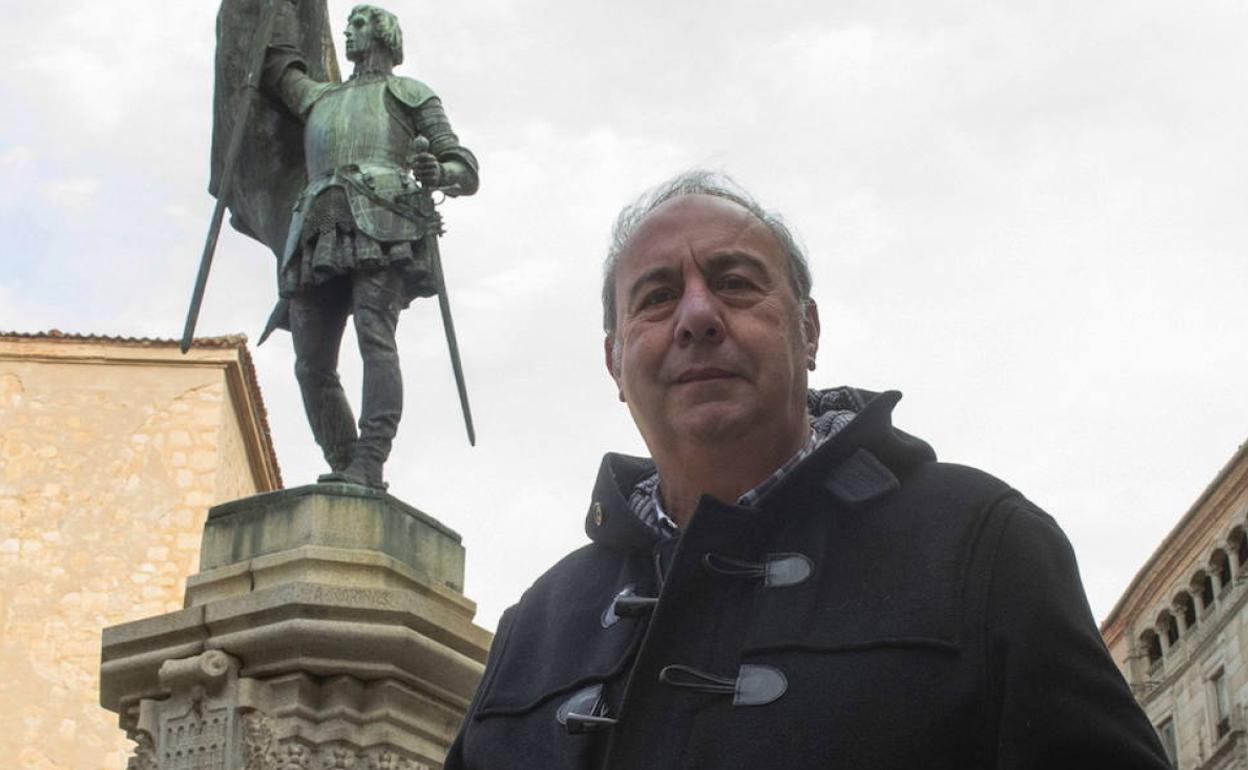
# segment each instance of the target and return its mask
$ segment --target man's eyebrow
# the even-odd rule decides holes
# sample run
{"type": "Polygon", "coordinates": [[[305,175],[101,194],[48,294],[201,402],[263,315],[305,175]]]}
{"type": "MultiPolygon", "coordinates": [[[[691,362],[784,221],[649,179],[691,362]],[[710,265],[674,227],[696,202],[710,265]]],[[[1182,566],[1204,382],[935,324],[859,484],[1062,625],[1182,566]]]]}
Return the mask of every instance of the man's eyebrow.
{"type": "Polygon", "coordinates": [[[657,266],[643,272],[632,284],[629,288],[627,306],[631,306],[645,286],[653,283],[670,282],[678,279],[680,273],[675,267],[668,265],[666,266],[657,266]]]}
{"type": "Polygon", "coordinates": [[[748,252],[734,250],[715,253],[709,256],[705,261],[704,271],[720,271],[741,266],[745,266],[762,276],[770,277],[771,273],[765,261],[759,257],[748,252]]]}

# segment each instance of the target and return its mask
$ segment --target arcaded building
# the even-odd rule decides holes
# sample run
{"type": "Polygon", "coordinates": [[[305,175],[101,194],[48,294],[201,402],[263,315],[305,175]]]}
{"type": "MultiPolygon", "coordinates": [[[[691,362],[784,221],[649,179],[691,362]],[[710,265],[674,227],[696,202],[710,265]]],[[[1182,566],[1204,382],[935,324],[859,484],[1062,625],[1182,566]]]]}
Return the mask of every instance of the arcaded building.
{"type": "Polygon", "coordinates": [[[1248,442],[1239,449],[1144,564],[1101,627],[1105,642],[1156,729],[1175,766],[1181,770],[1248,769],[1248,736],[1244,733],[1248,698],[1248,548],[1248,442]]]}
{"type": "Polygon", "coordinates": [[[99,706],[101,628],[181,608],[186,577],[198,568],[200,534],[210,505],[282,486],[252,362],[242,337],[200,338],[184,356],[174,341],[77,336],[59,333],[17,334],[0,332],[0,672],[0,756],[4,767],[25,770],[121,770],[131,746],[117,726],[117,717],[99,706]]]}

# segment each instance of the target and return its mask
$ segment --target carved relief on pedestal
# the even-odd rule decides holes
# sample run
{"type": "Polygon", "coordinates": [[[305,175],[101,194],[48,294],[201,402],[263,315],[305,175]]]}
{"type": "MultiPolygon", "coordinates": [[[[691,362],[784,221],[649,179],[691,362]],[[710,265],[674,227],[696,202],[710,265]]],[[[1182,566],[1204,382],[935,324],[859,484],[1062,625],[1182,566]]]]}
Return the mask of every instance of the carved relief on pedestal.
{"type": "Polygon", "coordinates": [[[171,695],[163,701],[148,701],[145,706],[148,711],[155,712],[155,763],[151,770],[234,770],[232,759],[235,729],[235,711],[232,701],[232,689],[237,677],[238,661],[221,651],[211,651],[189,658],[169,660],[162,664],[158,675],[161,683],[171,695]]]}
{"type": "Polygon", "coordinates": [[[384,750],[380,750],[372,753],[368,758],[367,770],[431,770],[430,766],[420,762],[414,761],[400,755],[384,750]]]}
{"type": "Polygon", "coordinates": [[[224,707],[206,708],[202,698],[192,702],[188,711],[178,716],[165,716],[162,721],[160,748],[160,770],[230,770],[227,763],[231,717],[230,710],[224,707]]]}
{"type": "Polygon", "coordinates": [[[134,730],[128,736],[136,745],[132,756],[127,763],[127,770],[159,770],[156,759],[154,739],[146,730],[134,730]]]}
{"type": "Polygon", "coordinates": [[[325,770],[361,770],[357,763],[358,752],[354,749],[339,745],[321,747],[320,757],[321,761],[321,766],[325,770]]]}
{"type": "Polygon", "coordinates": [[[302,743],[292,740],[283,744],[278,751],[277,770],[311,770],[312,753],[302,743]]]}
{"type": "Polygon", "coordinates": [[[267,715],[259,711],[251,711],[243,715],[241,728],[242,738],[243,770],[277,770],[277,757],[274,745],[274,731],[272,721],[267,715]]]}

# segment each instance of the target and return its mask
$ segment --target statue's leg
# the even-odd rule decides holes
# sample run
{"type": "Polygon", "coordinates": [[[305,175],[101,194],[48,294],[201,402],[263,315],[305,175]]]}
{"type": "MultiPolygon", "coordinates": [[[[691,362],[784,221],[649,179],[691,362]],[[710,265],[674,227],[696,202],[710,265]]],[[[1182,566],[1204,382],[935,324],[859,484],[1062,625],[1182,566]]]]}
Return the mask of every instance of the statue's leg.
{"type": "Polygon", "coordinates": [[[290,321],[293,344],[296,357],[295,369],[307,416],[314,436],[332,470],[336,472],[345,469],[351,461],[357,438],[353,414],[340,382],[337,371],[340,345],[350,307],[350,279],[336,279],[292,298],[290,302],[290,321]]]}
{"type": "Polygon", "coordinates": [[[371,486],[382,486],[382,468],[389,454],[402,412],[403,387],[395,334],[402,305],[402,276],[395,268],[377,271],[360,271],[353,275],[352,309],[363,366],[363,390],[358,440],[351,470],[362,475],[371,486]]]}

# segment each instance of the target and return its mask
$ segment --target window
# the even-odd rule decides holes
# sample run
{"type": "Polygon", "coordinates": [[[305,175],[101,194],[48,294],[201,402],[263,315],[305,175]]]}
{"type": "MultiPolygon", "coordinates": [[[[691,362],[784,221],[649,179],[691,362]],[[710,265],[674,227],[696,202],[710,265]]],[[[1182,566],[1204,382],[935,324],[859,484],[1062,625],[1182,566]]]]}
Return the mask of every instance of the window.
{"type": "Polygon", "coordinates": [[[1184,591],[1177,596],[1175,600],[1175,604],[1176,610],[1180,612],[1184,620],[1185,629],[1190,629],[1197,625],[1197,615],[1195,605],[1191,595],[1184,591]]]}
{"type": "Polygon", "coordinates": [[[1168,718],[1161,722],[1156,728],[1165,752],[1171,766],[1177,768],[1177,742],[1175,728],[1173,718],[1168,718]]]}
{"type": "Polygon", "coordinates": [[[1230,715],[1231,711],[1229,694],[1224,670],[1220,669],[1209,679],[1213,692],[1215,720],[1215,732],[1218,739],[1224,737],[1230,730],[1230,715]]]}
{"type": "Polygon", "coordinates": [[[1194,586],[1200,598],[1201,608],[1207,610],[1214,604],[1214,592],[1212,580],[1208,573],[1202,570],[1194,581],[1194,586]]]}
{"type": "Polygon", "coordinates": [[[1241,567],[1248,563],[1248,536],[1242,528],[1237,527],[1233,532],[1230,540],[1233,546],[1236,556],[1238,565],[1241,567]]]}
{"type": "Polygon", "coordinates": [[[1164,612],[1162,620],[1162,626],[1165,632],[1168,643],[1172,646],[1176,644],[1180,636],[1178,623],[1174,616],[1168,612],[1164,612]]]}
{"type": "Polygon", "coordinates": [[[1217,572],[1222,591],[1229,589],[1232,577],[1230,561],[1225,551],[1218,549],[1214,554],[1211,560],[1211,565],[1217,572]]]}
{"type": "Polygon", "coordinates": [[[1154,630],[1148,629],[1142,635],[1141,640],[1145,650],[1150,667],[1150,671],[1160,664],[1163,654],[1159,636],[1154,630]]]}

